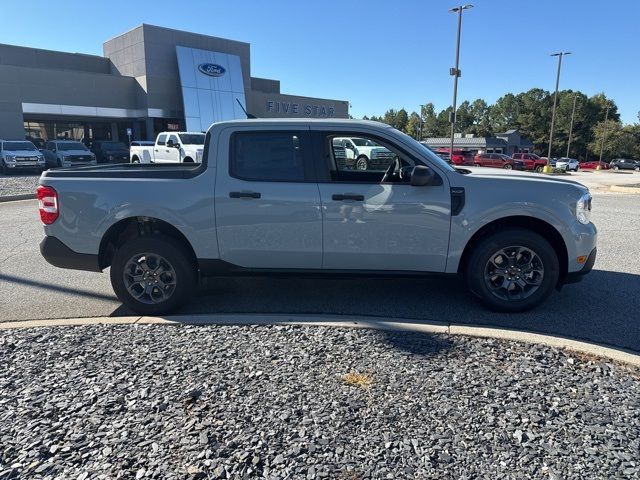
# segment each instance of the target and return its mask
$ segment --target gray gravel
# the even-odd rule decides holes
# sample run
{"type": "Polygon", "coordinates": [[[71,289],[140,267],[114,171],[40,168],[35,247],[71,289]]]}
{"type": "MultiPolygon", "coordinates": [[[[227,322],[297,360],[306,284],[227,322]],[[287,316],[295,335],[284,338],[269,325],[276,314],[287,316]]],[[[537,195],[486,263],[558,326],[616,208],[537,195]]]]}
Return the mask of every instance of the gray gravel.
{"type": "Polygon", "coordinates": [[[38,185],[40,175],[35,173],[25,173],[23,174],[14,174],[4,175],[0,174],[0,197],[24,194],[35,194],[35,191],[38,185]]]}
{"type": "Polygon", "coordinates": [[[386,478],[638,478],[640,471],[640,370],[545,347],[463,337],[311,327],[204,327],[139,325],[74,327],[10,330],[0,332],[0,473],[0,478],[53,478],[76,479],[111,478],[326,478],[337,479],[386,478]],[[342,376],[349,373],[368,374],[373,382],[368,389],[344,383],[342,376]]]}

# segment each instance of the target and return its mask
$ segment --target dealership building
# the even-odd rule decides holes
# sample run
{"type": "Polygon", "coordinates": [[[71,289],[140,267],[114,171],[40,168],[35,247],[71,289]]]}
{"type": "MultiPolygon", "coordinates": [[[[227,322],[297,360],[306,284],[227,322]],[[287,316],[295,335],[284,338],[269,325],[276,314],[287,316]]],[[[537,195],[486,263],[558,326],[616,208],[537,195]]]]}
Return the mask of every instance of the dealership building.
{"type": "Polygon", "coordinates": [[[104,43],[102,56],[63,52],[0,44],[0,138],[9,139],[29,138],[36,141],[63,138],[88,141],[109,139],[126,140],[130,132],[132,140],[152,140],[159,131],[172,130],[206,131],[213,122],[246,117],[244,110],[260,118],[276,117],[313,118],[348,118],[348,101],[306,97],[281,93],[279,80],[260,78],[251,76],[250,44],[242,42],[143,24],[104,43]]]}

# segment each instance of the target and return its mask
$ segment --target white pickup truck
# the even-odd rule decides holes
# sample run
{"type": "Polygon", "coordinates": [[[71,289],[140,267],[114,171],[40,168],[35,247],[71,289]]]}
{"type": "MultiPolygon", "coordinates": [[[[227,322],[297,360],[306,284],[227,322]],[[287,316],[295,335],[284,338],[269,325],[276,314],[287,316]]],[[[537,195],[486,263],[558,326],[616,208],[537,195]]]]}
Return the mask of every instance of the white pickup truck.
{"type": "Polygon", "coordinates": [[[137,145],[133,142],[130,148],[130,163],[201,163],[205,138],[205,134],[201,133],[187,132],[160,132],[156,139],[155,144],[151,145],[137,145]]]}
{"type": "Polygon", "coordinates": [[[364,170],[385,171],[388,167],[395,155],[386,148],[369,139],[354,137],[339,137],[334,139],[334,145],[344,146],[345,150],[347,163],[353,162],[356,170],[364,170]]]}

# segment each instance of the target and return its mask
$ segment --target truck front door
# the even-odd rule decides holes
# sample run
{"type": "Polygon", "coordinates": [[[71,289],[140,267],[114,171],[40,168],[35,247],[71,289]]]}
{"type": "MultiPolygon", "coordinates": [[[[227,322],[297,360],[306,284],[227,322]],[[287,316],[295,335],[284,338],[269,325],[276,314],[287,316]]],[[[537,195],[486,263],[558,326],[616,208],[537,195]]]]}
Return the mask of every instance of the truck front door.
{"type": "MultiPolygon", "coordinates": [[[[406,175],[404,181],[394,175],[383,181],[385,172],[357,170],[344,171],[337,166],[332,150],[332,138],[341,133],[329,131],[313,131],[314,151],[318,168],[318,180],[323,212],[323,269],[334,270],[412,271],[421,272],[444,272],[447,258],[451,213],[450,190],[446,176],[436,174],[436,183],[429,186],[411,186],[406,175]]],[[[394,154],[393,163],[397,161],[407,169],[423,163],[389,141],[371,136],[370,140],[385,147],[394,154]]],[[[359,132],[358,137],[369,138],[359,132]]]]}
{"type": "Polygon", "coordinates": [[[253,268],[320,269],[322,261],[322,218],[319,193],[311,154],[309,129],[271,128],[264,130],[247,127],[223,130],[218,143],[215,197],[215,208],[220,259],[234,266],[253,268]]]}
{"type": "Polygon", "coordinates": [[[165,154],[167,162],[181,162],[181,145],[177,135],[171,133],[167,140],[167,146],[165,154]]]}

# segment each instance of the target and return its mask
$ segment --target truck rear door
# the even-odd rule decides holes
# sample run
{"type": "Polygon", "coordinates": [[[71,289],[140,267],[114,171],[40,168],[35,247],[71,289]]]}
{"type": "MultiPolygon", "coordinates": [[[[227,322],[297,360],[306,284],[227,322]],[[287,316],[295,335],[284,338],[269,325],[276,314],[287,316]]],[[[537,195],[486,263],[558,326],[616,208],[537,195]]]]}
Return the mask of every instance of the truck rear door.
{"type": "Polygon", "coordinates": [[[321,269],[322,259],[322,218],[319,193],[311,154],[309,130],[297,127],[275,127],[262,130],[249,127],[223,130],[217,146],[217,162],[215,201],[217,232],[221,260],[228,262],[236,266],[252,268],[321,269]]]}

